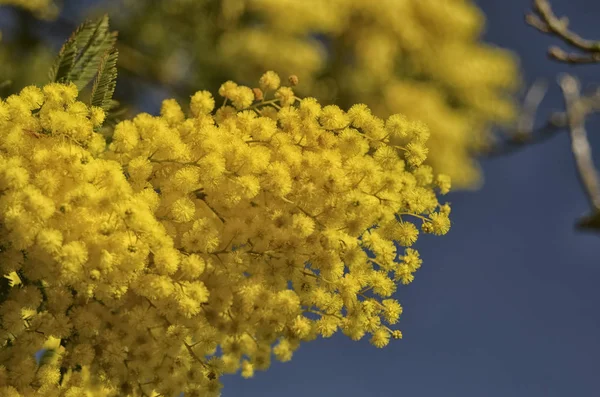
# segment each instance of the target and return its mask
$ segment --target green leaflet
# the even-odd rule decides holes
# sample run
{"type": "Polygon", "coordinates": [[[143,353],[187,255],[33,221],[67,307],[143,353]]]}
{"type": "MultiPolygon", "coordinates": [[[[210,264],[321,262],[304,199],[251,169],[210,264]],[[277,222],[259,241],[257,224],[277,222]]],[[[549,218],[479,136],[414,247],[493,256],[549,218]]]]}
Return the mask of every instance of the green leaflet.
{"type": "Polygon", "coordinates": [[[117,72],[116,63],[118,54],[115,48],[117,33],[109,31],[109,17],[105,15],[95,22],[87,21],[78,27],[62,47],[49,73],[49,79],[54,82],[73,82],[80,91],[93,80],[93,85],[90,104],[102,108],[107,112],[115,107],[112,97],[116,83],[117,72]]]}
{"type": "Polygon", "coordinates": [[[91,97],[91,105],[94,106],[100,107],[107,112],[115,106],[112,96],[114,92],[116,84],[117,70],[116,64],[118,55],[118,52],[114,47],[105,53],[101,60],[96,78],[93,85],[91,97]]]}
{"type": "Polygon", "coordinates": [[[97,73],[104,57],[107,52],[113,48],[116,42],[117,32],[109,32],[109,20],[107,14],[95,22],[87,21],[81,24],[62,47],[49,73],[49,80],[56,82],[73,82],[79,90],[85,87],[93,78],[97,73]]]}

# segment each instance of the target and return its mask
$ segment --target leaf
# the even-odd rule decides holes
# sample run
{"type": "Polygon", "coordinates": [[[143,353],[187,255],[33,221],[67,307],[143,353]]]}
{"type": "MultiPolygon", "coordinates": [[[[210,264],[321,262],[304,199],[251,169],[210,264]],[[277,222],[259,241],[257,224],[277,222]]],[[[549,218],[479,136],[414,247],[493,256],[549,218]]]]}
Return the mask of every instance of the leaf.
{"type": "Polygon", "coordinates": [[[121,106],[119,101],[112,99],[111,99],[108,104],[109,110],[112,112],[121,113],[123,112],[123,108],[121,106]]]}
{"type": "Polygon", "coordinates": [[[89,38],[81,40],[82,46],[82,50],[73,69],[67,79],[74,82],[80,89],[84,87],[93,79],[97,72],[104,56],[106,52],[115,47],[117,32],[109,32],[108,27],[108,17],[104,16],[98,23],[97,28],[89,38]]]}
{"type": "Polygon", "coordinates": [[[77,49],[75,43],[76,43],[75,38],[79,31],[85,27],[85,23],[74,32],[64,45],[62,46],[54,63],[49,72],[49,81],[56,82],[62,81],[74,64],[77,49]]]}
{"type": "Polygon", "coordinates": [[[50,80],[56,82],[72,82],[77,86],[78,90],[82,89],[91,81],[98,71],[103,58],[106,53],[115,46],[117,34],[109,31],[109,20],[107,14],[95,22],[87,21],[80,25],[63,46],[60,51],[54,64],[50,71],[49,76],[50,80]]]}
{"type": "Polygon", "coordinates": [[[94,106],[100,107],[107,112],[112,109],[114,105],[114,101],[112,101],[112,96],[114,92],[116,84],[117,72],[116,64],[118,56],[118,52],[115,47],[106,52],[100,63],[98,73],[93,85],[91,97],[91,105],[94,106]]]}

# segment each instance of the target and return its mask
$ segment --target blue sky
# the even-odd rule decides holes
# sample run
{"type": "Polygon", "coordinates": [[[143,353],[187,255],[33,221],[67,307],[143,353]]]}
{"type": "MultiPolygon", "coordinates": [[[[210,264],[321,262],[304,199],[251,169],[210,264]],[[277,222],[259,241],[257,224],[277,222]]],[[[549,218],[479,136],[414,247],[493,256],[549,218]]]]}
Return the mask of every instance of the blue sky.
{"type": "MultiPolygon", "coordinates": [[[[405,337],[380,350],[369,345],[367,340],[354,342],[341,335],[304,344],[289,363],[275,362],[267,372],[259,372],[249,381],[237,376],[225,376],[222,397],[302,397],[306,396],[383,397],[507,397],[594,397],[600,395],[600,289],[599,236],[574,231],[573,222],[588,211],[588,204],[576,177],[568,136],[562,133],[546,143],[528,148],[510,156],[482,161],[486,182],[481,191],[452,193],[447,197],[453,204],[453,228],[444,238],[423,238],[419,245],[425,262],[411,285],[399,288],[398,296],[405,309],[399,324],[405,337]]],[[[513,50],[520,56],[526,83],[538,77],[547,77],[551,86],[540,111],[540,117],[562,108],[560,90],[555,83],[557,73],[564,72],[576,74],[586,84],[598,84],[600,66],[572,67],[551,62],[545,56],[547,45],[561,44],[525,25],[523,15],[530,5],[530,0],[479,0],[478,4],[488,16],[487,41],[513,50]]],[[[556,14],[569,16],[573,28],[585,37],[600,37],[597,21],[600,16],[600,3],[582,0],[553,0],[556,14]]],[[[587,124],[590,139],[600,158],[600,123],[593,120],[587,124]]]]}
{"type": "MultiPolygon", "coordinates": [[[[354,342],[341,335],[304,344],[287,364],[274,361],[271,368],[247,380],[237,376],[224,376],[223,397],[328,397],[333,396],[356,397],[497,397],[595,397],[600,395],[600,290],[599,235],[575,232],[573,225],[576,219],[587,212],[588,204],[576,177],[568,136],[564,133],[541,145],[533,146],[512,155],[483,161],[485,184],[480,191],[451,193],[448,197],[453,206],[451,232],[442,238],[425,236],[418,244],[425,262],[412,285],[400,287],[397,296],[405,308],[399,324],[405,337],[383,349],[375,349],[366,340],[354,342]]],[[[530,0],[476,0],[488,18],[487,41],[514,50],[520,57],[525,80],[528,84],[538,77],[546,77],[550,83],[549,93],[540,110],[540,118],[562,107],[562,99],[554,78],[561,72],[575,73],[587,84],[597,84],[600,66],[571,67],[548,61],[544,53],[549,44],[561,44],[525,25],[523,15],[530,6],[530,0]]],[[[597,21],[600,17],[600,3],[583,0],[552,0],[555,12],[570,17],[573,28],[585,37],[600,37],[597,21]]],[[[592,119],[588,124],[590,139],[600,158],[600,122],[592,119]]]]}

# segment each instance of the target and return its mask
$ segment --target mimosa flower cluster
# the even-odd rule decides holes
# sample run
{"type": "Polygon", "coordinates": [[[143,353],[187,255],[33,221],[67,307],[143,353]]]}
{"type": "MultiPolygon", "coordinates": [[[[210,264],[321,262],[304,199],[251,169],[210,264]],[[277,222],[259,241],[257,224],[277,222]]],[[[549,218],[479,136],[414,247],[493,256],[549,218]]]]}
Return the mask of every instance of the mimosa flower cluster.
{"type": "Polygon", "coordinates": [[[294,92],[295,76],[286,87],[275,72],[266,72],[255,89],[228,81],[219,88],[224,103],[216,109],[212,94],[202,90],[191,97],[188,116],[175,100],[164,100],[159,117],[143,113],[116,126],[109,146],[97,131],[104,118],[103,110],[80,103],[75,85],[48,84],[42,89],[30,86],[0,103],[0,274],[6,274],[15,285],[0,306],[0,396],[176,396],[183,390],[187,396],[217,396],[221,387],[219,376],[240,371],[245,378],[269,367],[272,352],[278,360],[288,361],[301,343],[341,331],[355,341],[367,336],[375,347],[383,347],[403,333],[393,328],[403,309],[392,296],[398,284],[409,284],[422,261],[413,246],[420,232],[442,235],[448,232],[450,207],[436,198],[450,189],[450,178],[435,174],[425,162],[429,132],[424,124],[396,114],[384,120],[374,116],[366,105],[358,104],[345,111],[334,105],[322,106],[313,98],[298,98],[294,92]],[[51,352],[38,365],[33,354],[44,346],[51,352]]]}
{"type": "MultiPolygon", "coordinates": [[[[108,13],[119,32],[119,42],[135,51],[120,60],[120,66],[129,72],[186,93],[194,87],[205,87],[214,94],[223,80],[231,77],[250,85],[261,71],[269,69],[298,74],[303,82],[298,93],[315,97],[323,104],[334,103],[346,108],[357,102],[366,103],[379,118],[398,113],[426,122],[431,131],[427,163],[433,166],[435,172],[448,173],[459,188],[477,187],[481,176],[475,156],[488,148],[493,137],[490,131],[494,125],[506,126],[514,120],[515,108],[513,97],[520,83],[517,59],[513,53],[481,42],[485,18],[473,0],[302,0],[163,0],[150,2],[130,1],[101,3],[90,15],[98,15],[99,8],[108,13]]],[[[0,75],[15,82],[32,82],[34,75],[45,76],[50,60],[41,45],[34,56],[6,43],[0,50],[0,75]]],[[[34,10],[52,9],[53,5],[50,0],[0,0],[0,3],[16,4],[34,10]]],[[[146,93],[132,89],[127,99],[140,101],[146,93]]]]}
{"type": "MultiPolygon", "coordinates": [[[[480,173],[473,155],[490,141],[490,126],[512,122],[515,112],[512,97],[519,85],[518,65],[514,54],[483,43],[481,37],[485,19],[473,0],[302,0],[182,0],[148,2],[129,2],[126,16],[115,11],[114,23],[120,33],[120,40],[134,48],[139,48],[152,60],[154,77],[164,84],[182,85],[192,82],[197,86],[217,88],[225,75],[250,85],[261,71],[273,69],[286,74],[295,72],[302,80],[298,93],[317,97],[323,104],[334,103],[346,108],[357,102],[366,103],[378,117],[386,117],[397,112],[425,122],[431,129],[428,162],[437,171],[450,174],[456,186],[469,187],[478,184],[480,173]]],[[[131,70],[148,70],[145,66],[131,64],[131,70]]]]}

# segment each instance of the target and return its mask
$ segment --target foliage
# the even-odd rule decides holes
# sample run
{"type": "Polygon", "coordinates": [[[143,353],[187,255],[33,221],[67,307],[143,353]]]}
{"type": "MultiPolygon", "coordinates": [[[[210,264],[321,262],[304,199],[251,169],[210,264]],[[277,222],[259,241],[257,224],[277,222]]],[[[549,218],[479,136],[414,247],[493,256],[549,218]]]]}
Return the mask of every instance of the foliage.
{"type": "MultiPolygon", "coordinates": [[[[117,32],[109,32],[108,17],[105,15],[96,22],[87,21],[77,29],[62,47],[49,73],[49,79],[53,82],[73,82],[79,91],[86,86],[97,73],[99,73],[98,80],[104,88],[102,92],[106,91],[106,86],[112,86],[109,97],[114,90],[114,82],[116,78],[116,53],[113,49],[116,41],[117,32]]],[[[102,100],[96,99],[102,104],[102,100]]]]}

